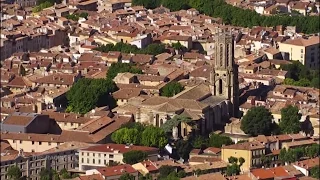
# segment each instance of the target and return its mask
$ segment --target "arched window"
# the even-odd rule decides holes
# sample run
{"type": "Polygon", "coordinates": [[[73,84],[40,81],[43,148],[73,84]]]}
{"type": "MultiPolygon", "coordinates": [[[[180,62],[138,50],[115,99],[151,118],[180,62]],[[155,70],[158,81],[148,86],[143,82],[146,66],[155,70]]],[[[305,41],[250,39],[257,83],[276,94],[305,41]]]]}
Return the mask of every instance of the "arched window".
{"type": "Polygon", "coordinates": [[[227,63],[226,65],[228,68],[229,64],[229,51],[230,53],[229,48],[230,48],[229,44],[227,44],[226,49],[226,63],[227,63]]]}
{"type": "Polygon", "coordinates": [[[223,52],[224,54],[223,49],[223,44],[220,44],[220,53],[219,51],[220,55],[220,64],[219,65],[220,67],[223,66],[223,58],[224,60],[223,56],[223,52]]]}
{"type": "Polygon", "coordinates": [[[164,125],[163,124],[163,119],[160,119],[160,126],[164,125]]]}
{"type": "Polygon", "coordinates": [[[219,79],[219,94],[222,94],[223,92],[223,84],[222,79],[219,79]]]}

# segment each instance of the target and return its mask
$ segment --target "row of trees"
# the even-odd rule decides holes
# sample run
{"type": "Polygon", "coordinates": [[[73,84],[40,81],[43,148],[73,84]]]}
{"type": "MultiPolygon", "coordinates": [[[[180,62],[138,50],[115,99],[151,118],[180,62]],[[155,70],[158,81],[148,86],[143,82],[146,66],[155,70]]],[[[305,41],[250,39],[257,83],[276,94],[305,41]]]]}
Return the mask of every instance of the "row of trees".
{"type": "Polygon", "coordinates": [[[294,149],[290,148],[289,150],[283,149],[282,148],[279,155],[279,159],[284,163],[286,162],[290,163],[295,162],[299,160],[303,157],[315,158],[316,157],[320,155],[320,148],[318,144],[316,144],[309,146],[305,147],[295,148],[294,149]]]}
{"type": "Polygon", "coordinates": [[[213,17],[217,17],[222,18],[223,22],[227,24],[244,27],[261,26],[273,27],[278,25],[289,26],[295,26],[303,32],[308,34],[309,33],[316,33],[320,31],[320,24],[317,16],[294,16],[284,15],[264,16],[259,14],[254,11],[246,9],[242,9],[228,4],[222,0],[186,0],[182,1],[170,0],[132,0],[133,5],[142,5],[148,8],[155,8],[163,5],[173,11],[175,11],[183,9],[194,8],[200,12],[213,17]]]}
{"type": "Polygon", "coordinates": [[[282,65],[281,64],[280,69],[287,71],[288,71],[288,79],[287,77],[284,81],[284,84],[289,85],[300,86],[307,87],[311,87],[320,88],[320,81],[319,77],[320,75],[320,71],[318,70],[311,70],[309,69],[298,61],[293,61],[293,63],[292,64],[282,65]]]}
{"type": "Polygon", "coordinates": [[[291,105],[282,109],[281,110],[281,121],[279,122],[279,126],[275,123],[272,122],[273,117],[269,110],[262,106],[256,107],[254,107],[248,110],[248,111],[241,121],[241,127],[240,127],[246,134],[250,134],[251,136],[255,136],[263,134],[264,135],[278,134],[283,133],[283,134],[298,133],[301,129],[300,121],[301,115],[298,108],[294,106],[291,105]]]}
{"type": "MultiPolygon", "coordinates": [[[[76,174],[71,175],[66,169],[62,169],[59,173],[56,171],[52,169],[45,169],[43,168],[40,172],[40,180],[54,180],[69,179],[74,178],[79,176],[80,175],[76,174]]],[[[15,180],[24,180],[28,178],[22,176],[22,172],[19,167],[15,166],[10,166],[12,167],[9,167],[7,172],[6,174],[10,179],[15,180]]]]}
{"type": "Polygon", "coordinates": [[[133,123],[135,124],[130,124],[126,127],[123,127],[114,132],[111,137],[112,141],[113,141],[118,144],[128,144],[141,145],[145,146],[162,148],[168,143],[168,139],[165,132],[160,128],[152,126],[146,126],[139,123],[133,123]]]}
{"type": "Polygon", "coordinates": [[[115,45],[112,44],[102,45],[94,49],[95,50],[103,52],[115,51],[119,51],[123,53],[143,54],[156,55],[163,53],[166,51],[165,45],[163,44],[155,44],[157,43],[149,44],[147,47],[139,49],[137,46],[128,44],[121,42],[120,42],[115,45]]]}

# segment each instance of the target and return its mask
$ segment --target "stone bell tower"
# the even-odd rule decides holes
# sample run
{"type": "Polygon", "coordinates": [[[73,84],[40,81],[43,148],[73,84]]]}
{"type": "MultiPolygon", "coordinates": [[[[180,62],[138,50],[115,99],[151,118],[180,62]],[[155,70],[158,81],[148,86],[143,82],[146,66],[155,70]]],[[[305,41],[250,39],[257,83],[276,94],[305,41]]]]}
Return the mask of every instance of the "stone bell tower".
{"type": "Polygon", "coordinates": [[[229,110],[230,110],[229,114],[234,117],[238,117],[239,113],[239,93],[238,70],[238,65],[234,61],[234,40],[233,36],[231,32],[227,32],[223,30],[217,30],[215,34],[215,43],[214,47],[215,51],[214,56],[214,68],[211,72],[210,77],[210,82],[211,92],[213,96],[218,96],[222,97],[231,102],[229,110]]]}

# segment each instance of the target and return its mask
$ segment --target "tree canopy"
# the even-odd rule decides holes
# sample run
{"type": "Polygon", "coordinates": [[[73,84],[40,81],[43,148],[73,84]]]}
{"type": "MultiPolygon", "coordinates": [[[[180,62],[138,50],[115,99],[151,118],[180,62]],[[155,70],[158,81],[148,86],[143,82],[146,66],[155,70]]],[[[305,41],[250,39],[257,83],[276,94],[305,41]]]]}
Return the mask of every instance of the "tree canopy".
{"type": "Polygon", "coordinates": [[[52,169],[47,169],[43,168],[40,172],[40,180],[60,180],[59,174],[54,170],[52,169]]]}
{"type": "Polygon", "coordinates": [[[171,97],[179,93],[184,90],[184,88],[180,83],[173,81],[169,83],[164,86],[160,91],[160,95],[162,96],[171,97]]]}
{"type": "Polygon", "coordinates": [[[270,135],[272,126],[272,118],[273,118],[271,114],[265,107],[261,106],[257,107],[254,107],[248,110],[248,112],[244,115],[242,120],[241,121],[241,129],[247,134],[251,134],[249,135],[255,136],[263,134],[264,135],[270,135]]]}
{"type": "Polygon", "coordinates": [[[123,154],[123,162],[127,164],[135,164],[144,160],[148,157],[147,156],[146,152],[137,150],[133,150],[128,152],[127,152],[123,154]]]}
{"type": "Polygon", "coordinates": [[[68,103],[67,111],[72,112],[81,113],[79,114],[84,114],[88,112],[93,109],[93,108],[102,106],[109,105],[111,108],[115,106],[115,101],[109,93],[114,92],[117,88],[113,81],[108,80],[104,79],[93,79],[81,78],[75,83],[67,93],[67,97],[68,103]]]}
{"type": "Polygon", "coordinates": [[[171,132],[172,132],[173,127],[177,127],[181,123],[188,123],[192,122],[192,119],[189,117],[184,116],[180,115],[175,115],[174,117],[166,121],[161,127],[166,133],[171,132]]]}
{"type": "Polygon", "coordinates": [[[299,29],[304,33],[318,33],[319,31],[320,24],[317,16],[300,16],[280,15],[267,16],[261,15],[252,10],[239,8],[228,4],[222,0],[187,0],[183,1],[169,0],[132,0],[132,5],[142,5],[148,8],[153,8],[158,7],[162,4],[171,10],[178,10],[187,8],[191,7],[197,9],[201,13],[214,17],[220,17],[225,24],[230,24],[235,26],[248,27],[258,26],[269,27],[273,27],[278,25],[289,26],[295,26],[299,29]]]}
{"type": "Polygon", "coordinates": [[[152,126],[148,126],[142,133],[141,144],[145,146],[149,146],[163,148],[168,142],[168,140],[164,131],[160,128],[152,126]]]}
{"type": "Polygon", "coordinates": [[[191,151],[193,148],[190,142],[188,141],[182,140],[180,140],[175,143],[175,144],[177,152],[180,158],[185,159],[183,160],[187,160],[189,157],[189,155],[191,151]]]}
{"type": "Polygon", "coordinates": [[[316,166],[311,168],[310,172],[311,176],[312,177],[318,179],[320,179],[320,166],[318,165],[316,166]]]}
{"type": "Polygon", "coordinates": [[[135,177],[132,175],[128,173],[126,173],[120,176],[120,180],[135,180],[135,177]]]}
{"type": "Polygon", "coordinates": [[[95,50],[103,52],[116,51],[118,51],[124,53],[142,54],[157,55],[165,52],[166,50],[166,49],[164,44],[160,44],[154,43],[148,45],[147,47],[139,49],[137,46],[121,42],[120,42],[115,45],[112,44],[102,45],[94,49],[95,50]]]}
{"type": "Polygon", "coordinates": [[[311,70],[309,69],[298,61],[293,61],[292,64],[287,64],[279,66],[281,67],[279,68],[288,72],[288,78],[287,78],[284,80],[284,84],[289,85],[307,87],[311,87],[320,88],[320,81],[319,77],[320,75],[320,71],[318,70],[311,70]]]}
{"type": "Polygon", "coordinates": [[[152,126],[144,126],[139,123],[132,123],[125,126],[123,127],[114,132],[111,136],[112,141],[119,144],[125,144],[123,143],[139,145],[156,147],[161,148],[165,146],[167,144],[168,140],[165,133],[161,128],[152,126]]]}
{"type": "Polygon", "coordinates": [[[299,114],[299,109],[295,106],[290,105],[291,106],[281,109],[281,120],[279,124],[280,128],[282,133],[287,134],[293,133],[297,133],[301,130],[300,123],[301,114],[299,114]]]}
{"type": "Polygon", "coordinates": [[[176,168],[172,166],[164,165],[165,166],[161,166],[159,169],[159,174],[158,179],[163,179],[167,177],[172,173],[175,172],[176,168]]]}
{"type": "Polygon", "coordinates": [[[19,167],[15,166],[10,166],[8,169],[6,174],[10,179],[15,180],[20,180],[22,176],[22,173],[19,167]]]}
{"type": "Polygon", "coordinates": [[[245,159],[241,157],[239,159],[235,157],[232,156],[228,158],[228,160],[231,165],[228,165],[227,168],[226,174],[229,176],[238,175],[240,172],[241,171],[240,168],[243,164],[245,161],[245,159]]]}
{"type": "Polygon", "coordinates": [[[112,80],[116,77],[118,73],[131,72],[129,73],[138,74],[142,74],[142,70],[134,66],[132,65],[134,64],[123,63],[117,62],[119,63],[115,63],[111,64],[111,65],[108,70],[107,75],[107,79],[112,80]]]}
{"type": "Polygon", "coordinates": [[[231,138],[226,136],[221,135],[213,133],[210,136],[208,146],[211,147],[221,148],[223,144],[224,145],[229,145],[234,144],[231,138]]]}

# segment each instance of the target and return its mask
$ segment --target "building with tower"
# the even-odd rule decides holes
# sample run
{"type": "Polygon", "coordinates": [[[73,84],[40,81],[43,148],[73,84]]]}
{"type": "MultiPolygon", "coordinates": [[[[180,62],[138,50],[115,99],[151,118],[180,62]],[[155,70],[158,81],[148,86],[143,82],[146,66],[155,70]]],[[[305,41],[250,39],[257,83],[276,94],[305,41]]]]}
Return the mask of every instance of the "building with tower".
{"type": "Polygon", "coordinates": [[[127,103],[116,108],[116,112],[125,113],[129,112],[134,113],[135,120],[138,122],[149,124],[159,127],[176,115],[181,115],[190,117],[194,122],[192,125],[181,123],[178,128],[178,134],[175,127],[175,133],[182,137],[187,137],[188,135],[197,133],[204,134],[212,132],[213,130],[222,129],[231,116],[237,117],[239,109],[239,93],[238,72],[238,68],[234,61],[234,42],[232,34],[228,32],[220,31],[215,36],[215,59],[211,65],[202,66],[195,70],[199,74],[208,74],[208,79],[202,77],[198,79],[194,78],[179,81],[185,86],[185,90],[170,98],[161,96],[141,97],[134,99],[129,99],[127,103]],[[132,111],[132,107],[137,107],[132,111]],[[195,123],[198,128],[194,128],[195,123]]]}
{"type": "Polygon", "coordinates": [[[230,111],[229,109],[230,116],[238,117],[239,112],[239,93],[238,70],[238,66],[234,60],[234,40],[231,32],[218,31],[215,36],[215,49],[214,58],[215,56],[214,67],[210,74],[210,86],[211,92],[213,96],[219,96],[224,98],[230,101],[229,105],[230,111]]]}

